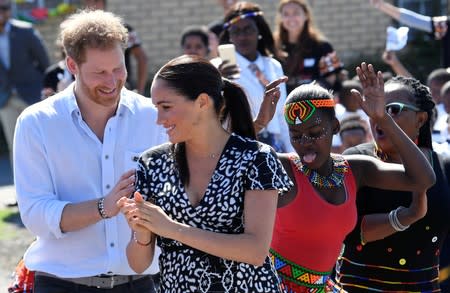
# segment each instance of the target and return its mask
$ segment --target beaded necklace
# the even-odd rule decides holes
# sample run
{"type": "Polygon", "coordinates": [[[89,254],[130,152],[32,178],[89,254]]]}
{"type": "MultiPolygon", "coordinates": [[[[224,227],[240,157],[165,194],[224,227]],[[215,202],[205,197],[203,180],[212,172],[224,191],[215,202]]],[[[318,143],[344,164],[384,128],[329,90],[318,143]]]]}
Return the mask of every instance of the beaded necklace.
{"type": "Polygon", "coordinates": [[[302,164],[300,158],[297,156],[293,157],[293,161],[298,171],[302,172],[306,176],[308,177],[310,183],[314,186],[318,188],[327,189],[337,188],[343,185],[345,173],[347,173],[349,168],[347,161],[345,160],[343,156],[333,155],[335,156],[331,156],[333,164],[333,169],[331,175],[327,176],[320,175],[317,171],[313,170],[302,164]]]}

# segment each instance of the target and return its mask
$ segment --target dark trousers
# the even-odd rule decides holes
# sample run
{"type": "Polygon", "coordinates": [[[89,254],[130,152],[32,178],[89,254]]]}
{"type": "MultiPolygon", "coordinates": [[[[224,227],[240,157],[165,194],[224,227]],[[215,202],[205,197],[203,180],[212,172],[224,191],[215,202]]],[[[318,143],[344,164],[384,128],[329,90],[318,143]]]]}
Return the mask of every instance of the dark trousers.
{"type": "Polygon", "coordinates": [[[33,293],[96,293],[100,292],[109,293],[156,293],[152,277],[148,276],[134,281],[129,282],[124,284],[118,285],[111,289],[104,289],[86,286],[73,283],[72,282],[56,278],[45,276],[35,276],[35,281],[33,293]]]}

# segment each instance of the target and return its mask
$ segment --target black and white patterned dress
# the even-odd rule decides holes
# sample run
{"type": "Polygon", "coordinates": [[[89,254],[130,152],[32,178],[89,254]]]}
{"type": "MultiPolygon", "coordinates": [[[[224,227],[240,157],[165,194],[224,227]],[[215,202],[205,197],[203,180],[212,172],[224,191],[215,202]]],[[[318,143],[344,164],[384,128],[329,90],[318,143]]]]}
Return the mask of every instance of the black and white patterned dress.
{"type": "MultiPolygon", "coordinates": [[[[286,191],[293,185],[272,149],[267,145],[232,134],[229,139],[221,155],[203,198],[196,207],[191,205],[177,171],[170,143],[146,151],[140,158],[137,174],[136,189],[160,206],[173,220],[198,228],[219,233],[240,234],[244,232],[244,199],[246,190],[261,190],[278,189],[280,194],[286,191]]],[[[278,277],[268,256],[263,265],[258,267],[245,263],[228,260],[208,254],[168,238],[158,237],[158,243],[162,251],[159,261],[161,276],[161,292],[272,292],[280,292],[278,277]]]]}

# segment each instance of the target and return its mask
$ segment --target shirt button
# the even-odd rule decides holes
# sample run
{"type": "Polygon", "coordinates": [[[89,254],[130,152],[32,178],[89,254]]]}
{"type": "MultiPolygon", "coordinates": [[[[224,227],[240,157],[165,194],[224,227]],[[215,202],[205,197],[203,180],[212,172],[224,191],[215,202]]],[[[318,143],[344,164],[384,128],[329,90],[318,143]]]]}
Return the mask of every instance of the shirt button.
{"type": "Polygon", "coordinates": [[[109,183],[108,185],[107,183],[106,188],[109,189],[110,187],[109,183]]]}
{"type": "Polygon", "coordinates": [[[105,155],[105,159],[109,159],[109,155],[105,155]]]}
{"type": "Polygon", "coordinates": [[[114,247],[114,243],[112,241],[110,244],[110,247],[114,247]]]}

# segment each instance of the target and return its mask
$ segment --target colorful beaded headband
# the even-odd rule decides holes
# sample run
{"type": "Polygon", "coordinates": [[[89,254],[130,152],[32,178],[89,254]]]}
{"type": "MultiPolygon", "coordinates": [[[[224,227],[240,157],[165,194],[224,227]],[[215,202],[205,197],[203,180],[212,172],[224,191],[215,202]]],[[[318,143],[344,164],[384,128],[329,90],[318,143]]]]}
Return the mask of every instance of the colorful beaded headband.
{"type": "Polygon", "coordinates": [[[239,20],[251,17],[254,17],[259,15],[263,15],[263,12],[261,11],[257,11],[253,12],[250,12],[239,15],[233,18],[227,22],[223,24],[223,28],[225,29],[239,21],[239,20]]]}
{"type": "Polygon", "coordinates": [[[332,108],[335,104],[333,99],[316,99],[314,100],[304,100],[296,102],[286,104],[284,108],[284,112],[285,118],[287,123],[293,125],[297,125],[302,123],[306,121],[313,115],[317,108],[332,108]]]}

